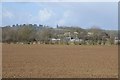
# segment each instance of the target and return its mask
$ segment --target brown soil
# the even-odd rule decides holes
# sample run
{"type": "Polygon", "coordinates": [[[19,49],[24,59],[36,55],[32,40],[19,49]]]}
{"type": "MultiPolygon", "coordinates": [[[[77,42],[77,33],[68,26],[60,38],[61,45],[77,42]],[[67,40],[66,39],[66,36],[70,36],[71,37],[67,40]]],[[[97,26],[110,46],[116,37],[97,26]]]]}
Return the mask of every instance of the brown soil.
{"type": "Polygon", "coordinates": [[[66,45],[31,45],[13,44],[3,44],[2,61],[2,68],[3,66],[2,74],[3,78],[7,78],[8,77],[13,78],[11,77],[24,78],[66,78],[105,78],[118,77],[118,47],[116,46],[92,46],[66,45]]]}

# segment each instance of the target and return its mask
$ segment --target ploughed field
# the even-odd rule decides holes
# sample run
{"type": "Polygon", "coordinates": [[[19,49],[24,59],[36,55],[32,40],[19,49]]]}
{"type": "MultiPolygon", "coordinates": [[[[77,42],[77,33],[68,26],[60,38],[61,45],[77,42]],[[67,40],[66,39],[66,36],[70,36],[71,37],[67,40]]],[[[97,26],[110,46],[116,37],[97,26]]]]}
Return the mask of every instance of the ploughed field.
{"type": "Polygon", "coordinates": [[[3,44],[2,58],[2,74],[3,78],[11,78],[13,77],[22,78],[64,78],[105,78],[118,77],[118,50],[117,46],[90,46],[68,45],[36,45],[31,45],[23,44],[25,45],[19,44],[3,44]]]}

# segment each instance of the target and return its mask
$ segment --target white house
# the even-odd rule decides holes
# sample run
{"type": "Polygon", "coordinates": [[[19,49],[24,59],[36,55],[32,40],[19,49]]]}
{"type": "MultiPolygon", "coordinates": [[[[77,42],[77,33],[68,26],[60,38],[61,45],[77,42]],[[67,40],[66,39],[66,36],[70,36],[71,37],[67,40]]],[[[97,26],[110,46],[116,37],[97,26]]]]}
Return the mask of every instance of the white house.
{"type": "Polygon", "coordinates": [[[94,34],[92,32],[88,32],[87,35],[90,36],[94,34]]]}
{"type": "Polygon", "coordinates": [[[59,42],[61,39],[57,38],[59,39],[52,38],[51,41],[53,43],[59,42]]]}
{"type": "Polygon", "coordinates": [[[115,37],[114,42],[114,44],[116,44],[120,43],[120,39],[119,41],[118,37],[115,37]]]}

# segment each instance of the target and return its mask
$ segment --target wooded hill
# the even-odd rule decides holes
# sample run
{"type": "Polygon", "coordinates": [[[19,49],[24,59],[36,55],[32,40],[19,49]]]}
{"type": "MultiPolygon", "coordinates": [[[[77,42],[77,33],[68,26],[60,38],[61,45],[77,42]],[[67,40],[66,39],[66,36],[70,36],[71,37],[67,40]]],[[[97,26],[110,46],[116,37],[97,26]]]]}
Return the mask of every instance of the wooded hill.
{"type": "Polygon", "coordinates": [[[2,42],[5,43],[18,43],[31,44],[35,43],[44,44],[75,44],[80,45],[84,44],[97,45],[114,44],[118,37],[118,31],[116,30],[104,30],[96,27],[88,29],[84,29],[77,26],[58,26],[57,24],[56,28],[55,28],[48,26],[32,24],[24,24],[20,25],[16,24],[17,25],[7,26],[2,27],[2,42]]]}

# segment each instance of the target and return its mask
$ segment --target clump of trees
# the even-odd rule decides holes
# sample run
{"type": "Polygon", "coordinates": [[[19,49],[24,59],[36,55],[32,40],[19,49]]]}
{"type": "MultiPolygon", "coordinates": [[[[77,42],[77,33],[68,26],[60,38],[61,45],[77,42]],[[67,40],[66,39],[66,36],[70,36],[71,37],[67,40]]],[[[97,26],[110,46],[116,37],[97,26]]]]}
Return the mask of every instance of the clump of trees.
{"type": "Polygon", "coordinates": [[[66,44],[68,45],[72,43],[76,45],[87,45],[85,44],[94,45],[105,45],[106,43],[109,44],[114,44],[114,40],[116,36],[117,38],[117,33],[118,33],[117,31],[103,30],[98,28],[84,29],[81,28],[76,26],[66,27],[68,26],[58,26],[58,24],[56,28],[51,28],[53,27],[43,25],[29,24],[24,24],[20,25],[16,24],[16,25],[2,27],[2,42],[5,43],[18,43],[31,44],[35,43],[44,44],[66,44]]]}

